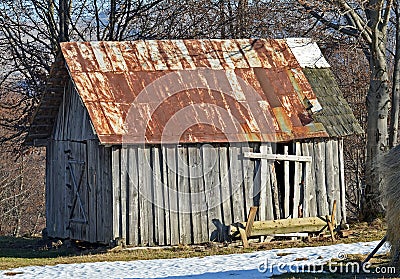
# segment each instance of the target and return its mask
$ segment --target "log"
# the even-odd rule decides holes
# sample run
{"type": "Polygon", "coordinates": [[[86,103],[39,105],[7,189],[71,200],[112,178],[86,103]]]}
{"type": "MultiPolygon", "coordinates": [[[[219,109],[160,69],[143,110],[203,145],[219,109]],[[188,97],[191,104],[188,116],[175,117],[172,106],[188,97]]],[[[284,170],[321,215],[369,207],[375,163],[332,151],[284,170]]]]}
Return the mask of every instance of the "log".
{"type": "MultiPolygon", "coordinates": [[[[309,217],[305,218],[283,219],[278,220],[256,221],[254,222],[252,227],[251,236],[261,236],[279,234],[295,233],[306,232],[321,232],[327,228],[327,221],[331,220],[331,216],[328,216],[328,220],[324,217],[309,217]]],[[[246,228],[246,222],[242,222],[230,225],[230,234],[234,236],[239,232],[239,228],[246,228]]]]}

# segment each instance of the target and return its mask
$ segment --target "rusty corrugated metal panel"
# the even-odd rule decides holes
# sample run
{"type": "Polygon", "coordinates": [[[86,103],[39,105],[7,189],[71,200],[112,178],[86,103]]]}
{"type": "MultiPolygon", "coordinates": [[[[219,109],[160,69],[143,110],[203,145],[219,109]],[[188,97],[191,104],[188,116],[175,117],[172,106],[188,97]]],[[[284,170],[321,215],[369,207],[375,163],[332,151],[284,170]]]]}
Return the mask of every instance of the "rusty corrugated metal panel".
{"type": "Polygon", "coordinates": [[[298,63],[284,40],[171,40],[120,42],[62,43],[61,47],[72,79],[88,111],[99,139],[104,144],[126,143],[195,142],[289,141],[295,139],[328,136],[323,126],[314,122],[306,109],[308,100],[316,98],[298,63]]]}

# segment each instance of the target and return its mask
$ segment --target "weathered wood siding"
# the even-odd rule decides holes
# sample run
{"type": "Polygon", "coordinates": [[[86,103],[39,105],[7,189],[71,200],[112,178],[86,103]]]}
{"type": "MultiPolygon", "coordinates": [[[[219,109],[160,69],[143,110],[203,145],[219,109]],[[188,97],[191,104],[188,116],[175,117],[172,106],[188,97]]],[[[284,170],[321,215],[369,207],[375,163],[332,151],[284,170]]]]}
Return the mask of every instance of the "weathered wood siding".
{"type": "MultiPolygon", "coordinates": [[[[340,153],[338,140],[304,142],[294,145],[293,154],[311,156],[318,152],[316,159],[306,168],[304,163],[289,162],[295,171],[289,174],[295,183],[283,183],[291,189],[277,189],[276,179],[283,179],[276,176],[274,162],[268,163],[263,171],[258,160],[250,160],[242,157],[244,152],[259,152],[260,148],[259,144],[241,144],[219,145],[202,144],[192,145],[174,145],[132,146],[114,147],[112,151],[114,202],[114,236],[126,239],[127,243],[134,245],[164,245],[209,242],[211,234],[216,228],[211,220],[215,219],[226,225],[236,222],[246,220],[249,208],[254,205],[261,206],[258,218],[268,220],[282,217],[278,211],[282,212],[286,198],[291,201],[290,212],[285,218],[314,216],[331,214],[333,199],[340,205],[344,199],[342,188],[340,153]],[[261,175],[267,176],[265,184],[261,185],[261,175]],[[321,169],[329,170],[329,173],[321,173],[321,169]],[[324,157],[327,153],[331,157],[324,157]]],[[[342,219],[342,208],[337,206],[337,221],[342,219]]],[[[273,152],[271,147],[269,152],[273,152]]]]}
{"type": "Polygon", "coordinates": [[[80,99],[71,86],[65,92],[64,100],[59,110],[59,114],[53,130],[53,135],[47,145],[46,182],[46,218],[48,235],[54,237],[78,239],[86,241],[107,243],[113,238],[112,223],[113,211],[111,172],[111,148],[100,145],[93,131],[89,116],[80,99]]]}
{"type": "MultiPolygon", "coordinates": [[[[307,212],[304,212],[304,217],[313,216],[324,216],[332,213],[333,201],[336,200],[337,204],[337,210],[336,215],[339,223],[342,219],[346,221],[345,187],[344,172],[343,143],[343,139],[330,139],[328,140],[320,139],[301,143],[301,154],[312,156],[313,160],[311,167],[311,176],[308,180],[309,184],[306,188],[305,194],[304,196],[308,205],[307,212]]],[[[305,172],[302,177],[306,177],[305,172]]]]}
{"type": "Polygon", "coordinates": [[[199,144],[197,145],[167,145],[114,147],[112,151],[114,202],[114,237],[120,237],[126,239],[127,243],[135,245],[159,245],[199,243],[209,241],[211,232],[217,229],[211,220],[216,219],[220,222],[228,225],[234,222],[245,220],[250,207],[258,203],[257,197],[259,187],[255,173],[256,162],[241,157],[245,149],[253,151],[253,147],[237,144],[229,146],[221,145],[199,144]]]}
{"type": "Polygon", "coordinates": [[[112,146],[108,147],[100,145],[92,127],[88,113],[73,88],[69,88],[59,111],[52,138],[47,147],[46,200],[47,228],[50,236],[77,239],[92,242],[108,243],[115,238],[122,238],[130,245],[162,245],[198,243],[209,241],[211,233],[216,229],[215,222],[228,225],[234,222],[245,221],[250,207],[255,205],[260,207],[257,219],[268,220],[279,218],[305,217],[331,214],[333,199],[338,202],[337,220],[345,219],[345,199],[343,143],[340,139],[318,139],[288,144],[260,143],[201,144],[181,145],[112,146]],[[312,163],[283,161],[277,162],[244,158],[244,152],[260,152],[312,156],[312,163]]]}

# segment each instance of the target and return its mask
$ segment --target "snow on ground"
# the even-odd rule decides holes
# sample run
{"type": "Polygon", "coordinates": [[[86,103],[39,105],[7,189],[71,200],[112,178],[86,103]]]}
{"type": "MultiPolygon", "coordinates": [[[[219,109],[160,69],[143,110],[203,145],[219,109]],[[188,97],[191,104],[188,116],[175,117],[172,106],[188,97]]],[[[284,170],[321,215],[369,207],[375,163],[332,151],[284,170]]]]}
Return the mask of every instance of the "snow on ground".
{"type": "MultiPolygon", "coordinates": [[[[276,249],[251,253],[188,258],[148,260],[86,263],[80,264],[61,264],[54,266],[32,266],[0,271],[0,278],[92,278],[157,278],[180,279],[187,278],[202,279],[243,278],[265,278],[285,272],[294,272],[302,268],[306,270],[314,270],[318,272],[320,268],[314,266],[325,264],[332,259],[344,258],[346,254],[368,254],[376,247],[379,241],[348,244],[339,244],[327,246],[296,248],[276,249]],[[8,272],[23,272],[14,276],[6,276],[8,272]]],[[[386,244],[377,253],[387,253],[389,248],[386,244]]]]}

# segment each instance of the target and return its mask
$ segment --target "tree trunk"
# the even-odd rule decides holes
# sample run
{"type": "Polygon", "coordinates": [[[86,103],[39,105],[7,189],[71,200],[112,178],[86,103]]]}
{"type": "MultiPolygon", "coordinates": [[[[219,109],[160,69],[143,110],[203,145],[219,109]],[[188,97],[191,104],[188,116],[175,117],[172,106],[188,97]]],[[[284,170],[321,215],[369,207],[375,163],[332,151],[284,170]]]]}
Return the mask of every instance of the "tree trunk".
{"type": "Polygon", "coordinates": [[[219,3],[219,8],[220,18],[221,26],[220,33],[221,39],[225,39],[226,38],[226,34],[225,13],[225,0],[220,0],[219,3]]]}
{"type": "Polygon", "coordinates": [[[396,1],[395,13],[396,15],[395,20],[396,18],[396,39],[395,56],[393,78],[392,94],[391,105],[391,112],[389,132],[389,147],[391,148],[397,145],[398,134],[399,116],[400,89],[400,9],[398,1],[396,1]]]}
{"type": "Polygon", "coordinates": [[[58,48],[57,35],[57,30],[54,19],[55,9],[53,0],[48,0],[47,14],[46,15],[48,23],[48,27],[50,34],[49,38],[51,46],[51,49],[53,53],[57,53],[58,48]]]}
{"type": "Polygon", "coordinates": [[[362,207],[362,219],[367,220],[372,220],[378,217],[384,216],[384,207],[380,197],[381,191],[381,175],[377,167],[381,156],[388,148],[388,133],[387,129],[389,105],[389,79],[387,71],[386,53],[386,31],[382,32],[376,30],[373,42],[371,48],[370,65],[371,69],[370,80],[370,85],[367,97],[367,110],[368,114],[367,131],[367,152],[365,184],[365,192],[364,201],[362,207]]]}
{"type": "Polygon", "coordinates": [[[59,42],[64,42],[69,41],[69,26],[70,14],[69,16],[70,9],[69,4],[69,0],[59,0],[59,42]]]}
{"type": "Polygon", "coordinates": [[[111,0],[110,6],[111,5],[110,11],[109,22],[109,29],[108,40],[110,41],[114,40],[114,32],[116,20],[116,13],[117,5],[115,0],[111,0]]]}
{"type": "Polygon", "coordinates": [[[236,37],[237,35],[239,38],[243,38],[247,27],[247,16],[246,16],[248,8],[248,1],[246,0],[239,0],[238,2],[237,19],[238,25],[236,37]]]}

